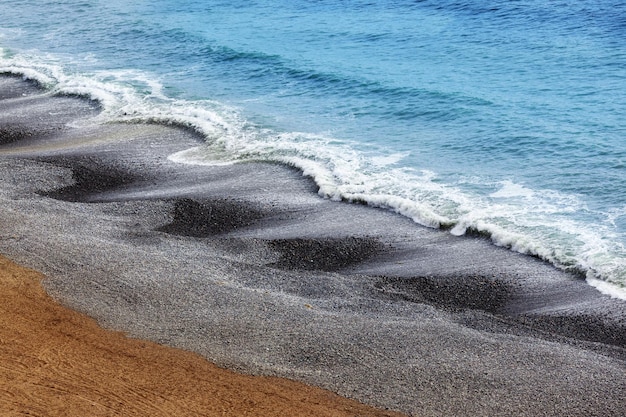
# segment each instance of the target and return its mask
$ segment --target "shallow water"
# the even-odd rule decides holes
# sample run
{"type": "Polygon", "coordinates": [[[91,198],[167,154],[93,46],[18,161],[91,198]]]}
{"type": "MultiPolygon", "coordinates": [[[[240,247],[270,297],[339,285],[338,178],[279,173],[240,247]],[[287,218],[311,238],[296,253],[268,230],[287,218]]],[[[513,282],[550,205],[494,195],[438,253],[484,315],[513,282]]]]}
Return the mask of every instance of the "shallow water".
{"type": "Polygon", "coordinates": [[[98,120],[127,119],[174,121],[192,125],[206,134],[207,144],[173,157],[181,161],[211,164],[250,159],[280,161],[298,166],[320,186],[320,193],[330,198],[362,201],[394,210],[428,226],[449,228],[454,235],[470,230],[490,234],[495,243],[540,256],[564,268],[585,272],[593,284],[596,278],[615,284],[602,289],[617,294],[626,282],[626,191],[622,182],[626,168],[626,98],[625,4],[614,1],[556,3],[543,1],[389,2],[267,2],[168,1],[148,2],[44,2],[8,0],[0,4],[0,67],[6,71],[21,72],[61,92],[85,94],[101,100],[105,110],[98,120]]]}

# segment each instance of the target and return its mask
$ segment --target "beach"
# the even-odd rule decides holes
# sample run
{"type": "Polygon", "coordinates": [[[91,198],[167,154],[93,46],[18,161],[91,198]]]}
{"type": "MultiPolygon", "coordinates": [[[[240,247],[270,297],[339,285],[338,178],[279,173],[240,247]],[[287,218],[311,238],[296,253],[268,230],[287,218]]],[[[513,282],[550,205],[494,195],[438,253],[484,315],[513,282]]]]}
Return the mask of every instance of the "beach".
{"type": "MultiPolygon", "coordinates": [[[[193,165],[176,162],[169,156],[200,145],[200,138],[191,128],[153,123],[98,123],[99,103],[81,97],[54,95],[15,75],[0,78],[0,208],[0,253],[17,263],[44,273],[43,287],[56,301],[97,321],[103,327],[131,336],[122,352],[162,349],[146,341],[181,349],[174,357],[205,364],[192,377],[205,381],[209,372],[218,372],[202,359],[241,373],[272,378],[250,383],[272,388],[273,394],[236,394],[252,415],[297,415],[290,411],[253,414],[274,405],[251,406],[251,402],[283,395],[285,378],[321,388],[368,405],[413,415],[619,416],[626,407],[626,302],[599,293],[582,279],[535,258],[497,247],[482,236],[455,236],[440,230],[428,229],[390,211],[320,198],[315,184],[300,171],[283,165],[254,162],[234,164],[193,165]]],[[[335,415],[337,408],[322,409],[326,400],[313,399],[301,415],[335,415]]],[[[393,415],[357,408],[344,415],[393,415]]],[[[36,291],[36,278],[29,272],[23,281],[36,291]]],[[[98,349],[106,351],[109,336],[100,335],[98,349]]],[[[326,392],[315,391],[318,398],[344,401],[326,392]]],[[[144,395],[152,389],[126,381],[144,395]]],[[[38,393],[32,391],[25,397],[36,406],[38,393]]],[[[90,321],[89,338],[100,330],[90,321]]],[[[44,328],[52,331],[56,322],[50,318],[44,328]]],[[[43,353],[63,357],[43,346],[43,353]]],[[[156,372],[166,375],[176,364],[156,372]]],[[[208,399],[195,391],[200,402],[208,399]]]]}
{"type": "Polygon", "coordinates": [[[40,285],[41,274],[18,266],[5,259],[0,259],[0,349],[2,360],[0,382],[0,416],[30,415],[35,416],[261,416],[287,415],[292,416],[400,416],[395,413],[375,410],[325,391],[291,381],[274,378],[245,376],[216,367],[197,355],[184,351],[166,348],[150,342],[130,339],[123,334],[102,329],[90,318],[62,307],[47,296],[40,285]]]}

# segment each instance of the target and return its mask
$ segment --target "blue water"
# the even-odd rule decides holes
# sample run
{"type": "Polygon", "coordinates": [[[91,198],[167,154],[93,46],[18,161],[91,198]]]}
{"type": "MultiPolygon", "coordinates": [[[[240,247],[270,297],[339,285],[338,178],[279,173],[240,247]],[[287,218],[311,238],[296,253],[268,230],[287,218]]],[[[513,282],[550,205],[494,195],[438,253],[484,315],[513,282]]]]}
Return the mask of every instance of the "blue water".
{"type": "Polygon", "coordinates": [[[102,100],[105,110],[99,121],[132,119],[170,121],[192,125],[205,134],[207,144],[171,157],[185,163],[218,164],[248,159],[282,161],[299,167],[318,182],[320,193],[328,198],[363,201],[396,211],[430,227],[439,227],[458,235],[473,231],[488,233],[496,244],[539,256],[560,267],[586,273],[590,283],[609,293],[626,295],[626,1],[611,0],[561,2],[536,0],[516,1],[209,1],[205,0],[115,1],[64,1],[4,0],[0,5],[0,68],[35,78],[56,91],[83,94],[102,100]]]}

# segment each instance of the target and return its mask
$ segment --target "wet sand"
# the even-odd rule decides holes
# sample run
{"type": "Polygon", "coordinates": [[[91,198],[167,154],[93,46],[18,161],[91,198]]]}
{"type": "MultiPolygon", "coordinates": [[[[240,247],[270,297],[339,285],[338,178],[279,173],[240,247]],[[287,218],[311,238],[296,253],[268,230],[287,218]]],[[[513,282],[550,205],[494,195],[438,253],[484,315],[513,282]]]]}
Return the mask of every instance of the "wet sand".
{"type": "Polygon", "coordinates": [[[203,144],[195,133],[178,127],[149,124],[97,123],[88,119],[98,114],[97,104],[76,97],[50,96],[16,77],[4,77],[0,83],[0,175],[3,180],[0,189],[0,253],[46,274],[45,289],[64,305],[93,317],[104,327],[124,331],[131,336],[198,353],[219,366],[248,374],[285,377],[323,388],[370,405],[414,415],[619,416],[626,407],[626,303],[602,295],[577,276],[556,269],[540,260],[496,247],[481,237],[455,237],[445,232],[423,228],[392,212],[319,198],[315,185],[298,171],[284,166],[253,162],[218,166],[187,165],[173,162],[168,155],[203,144]]]}

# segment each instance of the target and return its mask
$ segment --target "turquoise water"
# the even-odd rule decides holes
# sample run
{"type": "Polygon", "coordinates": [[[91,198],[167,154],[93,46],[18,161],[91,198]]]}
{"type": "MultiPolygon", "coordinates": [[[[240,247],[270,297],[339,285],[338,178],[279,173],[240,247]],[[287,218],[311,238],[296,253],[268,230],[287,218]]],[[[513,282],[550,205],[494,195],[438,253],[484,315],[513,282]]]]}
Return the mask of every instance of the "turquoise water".
{"type": "Polygon", "coordinates": [[[593,2],[515,1],[193,1],[5,1],[0,4],[0,68],[36,78],[56,91],[85,94],[101,100],[105,109],[99,120],[153,120],[191,124],[206,134],[206,145],[171,157],[182,162],[212,164],[250,159],[280,161],[299,166],[319,184],[321,194],[329,198],[362,201],[396,211],[430,227],[441,227],[454,234],[483,231],[497,244],[542,257],[560,267],[586,273],[590,283],[616,295],[626,295],[626,11],[626,2],[602,0],[593,2]]]}

